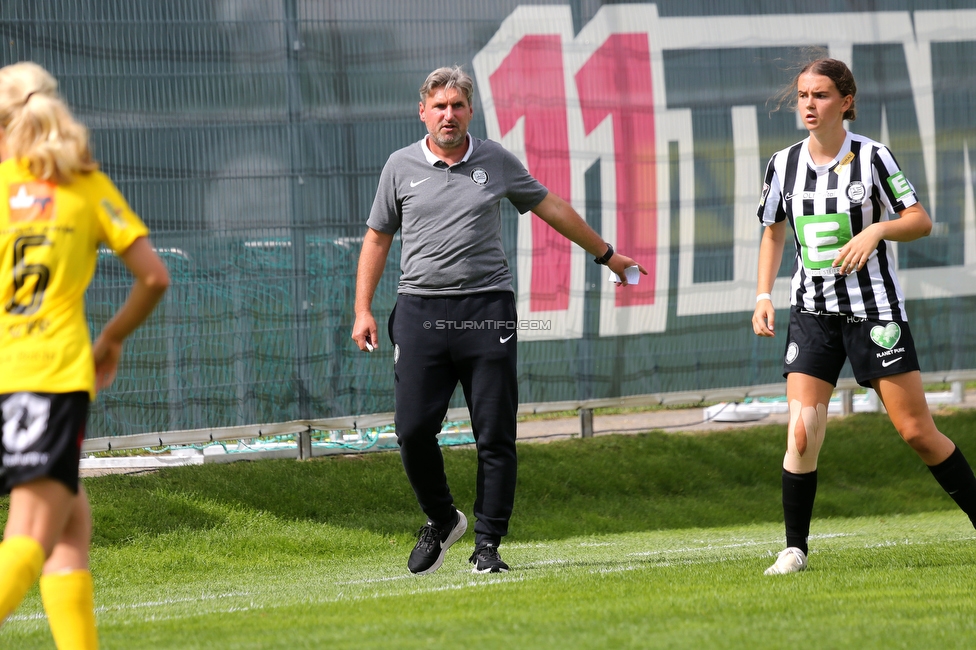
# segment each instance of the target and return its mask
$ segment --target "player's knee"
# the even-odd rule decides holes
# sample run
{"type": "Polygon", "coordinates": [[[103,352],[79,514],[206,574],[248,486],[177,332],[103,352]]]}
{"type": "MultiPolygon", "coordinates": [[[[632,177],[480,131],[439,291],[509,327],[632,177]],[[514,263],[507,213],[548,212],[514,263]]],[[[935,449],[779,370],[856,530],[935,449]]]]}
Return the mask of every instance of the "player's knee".
{"type": "Polygon", "coordinates": [[[427,448],[431,446],[437,446],[437,434],[441,431],[440,421],[428,421],[424,422],[405,424],[398,424],[396,428],[396,434],[398,445],[402,448],[427,448]]]}
{"type": "Polygon", "coordinates": [[[935,427],[925,427],[919,422],[913,420],[901,424],[898,429],[899,434],[905,442],[914,449],[920,451],[926,451],[933,444],[935,439],[941,435],[935,427]]]}
{"type": "Polygon", "coordinates": [[[516,461],[517,453],[514,436],[511,438],[502,438],[489,440],[479,439],[477,444],[479,461],[490,463],[503,463],[516,461]]]}
{"type": "Polygon", "coordinates": [[[75,498],[71,513],[65,527],[61,540],[69,542],[78,547],[87,549],[92,535],[92,521],[90,507],[86,493],[81,489],[75,498]]]}
{"type": "Polygon", "coordinates": [[[904,441],[914,448],[922,444],[923,444],[925,437],[921,430],[917,427],[911,426],[903,426],[898,432],[904,441]]]}
{"type": "Polygon", "coordinates": [[[827,420],[827,407],[824,403],[813,406],[804,406],[797,400],[791,400],[790,405],[790,417],[788,429],[788,448],[784,458],[783,467],[789,472],[799,474],[809,473],[816,470],[819,455],[824,439],[827,420]]]}

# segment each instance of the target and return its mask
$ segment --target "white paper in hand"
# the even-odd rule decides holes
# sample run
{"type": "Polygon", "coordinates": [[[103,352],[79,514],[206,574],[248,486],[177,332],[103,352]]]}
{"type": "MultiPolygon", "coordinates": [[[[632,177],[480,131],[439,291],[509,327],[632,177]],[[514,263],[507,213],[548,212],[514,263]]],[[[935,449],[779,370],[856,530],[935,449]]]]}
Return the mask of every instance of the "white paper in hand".
{"type": "MultiPolygon", "coordinates": [[[[625,269],[625,275],[628,285],[635,285],[639,284],[640,272],[636,264],[625,269]]],[[[615,273],[610,271],[609,281],[617,283],[621,282],[620,277],[615,273]]]]}

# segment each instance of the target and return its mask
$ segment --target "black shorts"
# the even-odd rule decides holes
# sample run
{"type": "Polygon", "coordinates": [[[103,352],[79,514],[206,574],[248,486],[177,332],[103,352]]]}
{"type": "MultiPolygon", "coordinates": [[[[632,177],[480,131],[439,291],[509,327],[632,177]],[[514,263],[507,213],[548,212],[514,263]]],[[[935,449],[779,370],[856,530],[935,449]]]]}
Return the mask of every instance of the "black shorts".
{"type": "Polygon", "coordinates": [[[0,395],[0,421],[3,425],[0,446],[0,493],[6,494],[15,487],[42,477],[58,480],[74,493],[78,493],[80,448],[84,438],[89,405],[88,392],[54,393],[19,392],[0,395]]]}
{"type": "Polygon", "coordinates": [[[919,370],[914,342],[907,322],[870,320],[853,316],[805,312],[795,306],[791,308],[784,362],[784,376],[796,372],[819,378],[835,386],[845,360],[850,359],[855,379],[859,385],[870,388],[872,379],[919,370]]]}

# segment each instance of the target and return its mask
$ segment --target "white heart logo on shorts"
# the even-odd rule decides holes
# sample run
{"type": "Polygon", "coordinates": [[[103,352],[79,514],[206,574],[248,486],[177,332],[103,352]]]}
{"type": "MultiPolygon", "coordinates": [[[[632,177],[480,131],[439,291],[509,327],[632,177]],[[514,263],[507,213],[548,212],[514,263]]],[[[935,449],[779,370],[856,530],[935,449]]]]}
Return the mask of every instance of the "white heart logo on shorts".
{"type": "Polygon", "coordinates": [[[900,339],[901,330],[898,324],[891,322],[884,326],[876,326],[871,329],[870,334],[873,341],[879,346],[889,350],[895,347],[900,339]]]}

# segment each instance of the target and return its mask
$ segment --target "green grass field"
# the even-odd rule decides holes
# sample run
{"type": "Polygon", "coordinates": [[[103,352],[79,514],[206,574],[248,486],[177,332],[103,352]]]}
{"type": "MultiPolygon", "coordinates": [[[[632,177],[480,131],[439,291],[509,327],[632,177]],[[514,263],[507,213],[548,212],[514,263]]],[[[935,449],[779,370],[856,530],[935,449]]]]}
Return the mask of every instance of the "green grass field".
{"type": "MultiPolygon", "coordinates": [[[[501,550],[514,570],[499,576],[471,575],[467,561],[474,538],[470,531],[449,553],[442,570],[430,576],[410,576],[404,566],[422,518],[395,454],[175,468],[150,475],[102,477],[85,481],[93,503],[96,533],[92,558],[102,648],[425,648],[429,647],[592,648],[970,648],[976,645],[976,531],[881,415],[860,415],[831,422],[824,450],[808,572],[768,578],[761,573],[783,546],[778,484],[785,432],[777,426],[702,435],[653,433],[520,446],[520,486],[511,531],[501,550]]],[[[2,648],[53,648],[36,590],[0,632],[2,648]]],[[[470,515],[474,492],[475,457],[472,449],[445,450],[448,473],[458,505],[470,515]]],[[[964,411],[938,418],[939,427],[976,460],[976,413],[964,411]]]]}

